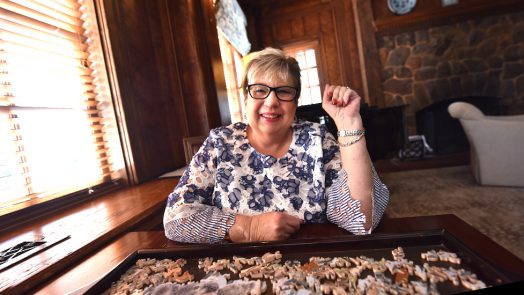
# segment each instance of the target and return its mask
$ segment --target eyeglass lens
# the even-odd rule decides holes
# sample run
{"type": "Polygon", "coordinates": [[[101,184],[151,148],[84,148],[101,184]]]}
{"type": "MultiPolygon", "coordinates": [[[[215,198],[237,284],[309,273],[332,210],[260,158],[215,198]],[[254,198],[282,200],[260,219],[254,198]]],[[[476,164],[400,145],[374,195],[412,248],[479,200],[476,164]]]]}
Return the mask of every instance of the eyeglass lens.
{"type": "Polygon", "coordinates": [[[297,92],[295,88],[287,86],[283,86],[272,88],[268,86],[261,84],[254,84],[248,86],[249,93],[253,98],[258,99],[264,99],[268,97],[271,91],[275,91],[277,98],[281,100],[288,101],[294,100],[297,92]]]}

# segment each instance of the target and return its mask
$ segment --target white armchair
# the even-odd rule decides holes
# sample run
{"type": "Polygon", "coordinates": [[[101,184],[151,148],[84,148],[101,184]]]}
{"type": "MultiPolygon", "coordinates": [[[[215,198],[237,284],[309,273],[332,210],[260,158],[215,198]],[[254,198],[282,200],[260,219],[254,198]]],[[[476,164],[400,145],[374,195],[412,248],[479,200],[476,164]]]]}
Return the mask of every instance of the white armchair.
{"type": "Polygon", "coordinates": [[[459,119],[470,144],[471,169],[477,182],[482,185],[509,186],[513,186],[524,187],[524,115],[504,116],[486,116],[477,108],[471,104],[463,102],[455,102],[448,106],[448,111],[453,118],[459,119]]]}

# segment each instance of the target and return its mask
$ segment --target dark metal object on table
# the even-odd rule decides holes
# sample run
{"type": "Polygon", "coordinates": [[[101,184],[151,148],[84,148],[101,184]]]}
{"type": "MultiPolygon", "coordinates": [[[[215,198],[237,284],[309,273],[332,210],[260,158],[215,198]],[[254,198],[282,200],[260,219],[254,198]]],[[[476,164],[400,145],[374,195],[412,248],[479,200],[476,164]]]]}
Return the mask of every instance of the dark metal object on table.
{"type": "Polygon", "coordinates": [[[0,271],[1,271],[17,264],[40,252],[61,242],[69,238],[71,235],[62,235],[60,236],[34,236],[29,239],[27,239],[5,249],[0,252],[0,271]]]}
{"type": "MultiPolygon", "coordinates": [[[[99,280],[103,278],[129,256],[136,255],[138,250],[159,249],[163,252],[189,251],[203,247],[209,247],[209,245],[176,243],[167,239],[163,231],[142,232],[127,233],[110,244],[94,253],[83,261],[68,268],[58,276],[54,277],[43,285],[35,294],[43,294],[56,293],[65,294],[73,291],[82,293],[99,280]]],[[[389,235],[401,234],[411,235],[422,232],[446,232],[456,238],[476,256],[488,264],[503,272],[504,276],[514,282],[524,280],[524,261],[499,245],[453,214],[442,215],[396,218],[384,218],[373,233],[389,235]]],[[[308,242],[310,248],[319,242],[324,245],[344,239],[354,240],[351,244],[356,247],[361,242],[363,246],[370,237],[354,236],[333,224],[327,223],[325,224],[305,224],[292,239],[283,243],[301,243],[308,242]]],[[[270,243],[260,243],[258,244],[243,244],[246,248],[263,246],[270,243]]],[[[243,246],[232,244],[225,244],[224,248],[243,246]]]]}
{"type": "MultiPolygon", "coordinates": [[[[330,257],[358,257],[365,256],[379,261],[383,258],[391,260],[391,251],[399,246],[403,248],[407,259],[421,266],[425,263],[419,254],[432,250],[450,251],[456,253],[462,260],[461,264],[453,267],[463,268],[474,273],[489,286],[492,286],[509,283],[516,279],[485,260],[449,232],[444,230],[431,230],[433,231],[416,232],[405,234],[375,234],[364,236],[340,236],[335,238],[313,239],[299,239],[275,242],[261,243],[249,243],[206,245],[196,245],[190,247],[171,249],[150,249],[138,250],[120,262],[117,267],[89,289],[85,294],[100,294],[107,290],[130,268],[140,259],[152,258],[157,260],[182,258],[187,260],[187,265],[183,268],[195,276],[195,281],[200,281],[206,274],[197,267],[199,258],[211,257],[215,260],[225,258],[230,259],[234,256],[248,258],[256,256],[260,257],[266,253],[278,251],[282,252],[282,261],[299,261],[306,264],[311,256],[330,257]]],[[[455,286],[450,282],[438,284],[442,294],[452,294],[469,291],[461,286],[455,286]]],[[[232,281],[236,274],[232,274],[232,281]]]]}

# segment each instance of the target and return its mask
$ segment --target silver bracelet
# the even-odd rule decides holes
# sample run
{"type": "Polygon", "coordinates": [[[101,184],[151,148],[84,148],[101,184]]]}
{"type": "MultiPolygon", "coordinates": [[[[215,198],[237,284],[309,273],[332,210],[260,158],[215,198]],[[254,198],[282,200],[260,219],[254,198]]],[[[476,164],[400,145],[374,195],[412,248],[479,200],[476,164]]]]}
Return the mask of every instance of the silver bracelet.
{"type": "Polygon", "coordinates": [[[365,132],[364,128],[359,130],[340,130],[337,132],[337,136],[340,137],[347,137],[352,136],[363,135],[365,132]]]}
{"type": "Polygon", "coordinates": [[[344,143],[339,142],[339,147],[347,147],[354,144],[355,143],[361,140],[364,136],[363,132],[362,134],[361,134],[355,139],[351,141],[344,143]]]}

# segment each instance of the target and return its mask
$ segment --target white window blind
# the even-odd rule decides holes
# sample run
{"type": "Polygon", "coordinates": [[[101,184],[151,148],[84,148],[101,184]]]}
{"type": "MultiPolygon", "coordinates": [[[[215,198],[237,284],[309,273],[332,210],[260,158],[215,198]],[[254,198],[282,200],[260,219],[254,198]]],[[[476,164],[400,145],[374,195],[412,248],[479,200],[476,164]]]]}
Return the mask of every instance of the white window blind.
{"type": "Polygon", "coordinates": [[[0,0],[0,209],[28,200],[60,196],[115,180],[120,177],[124,167],[113,108],[94,6],[91,0],[72,1],[68,0],[0,0]]]}

